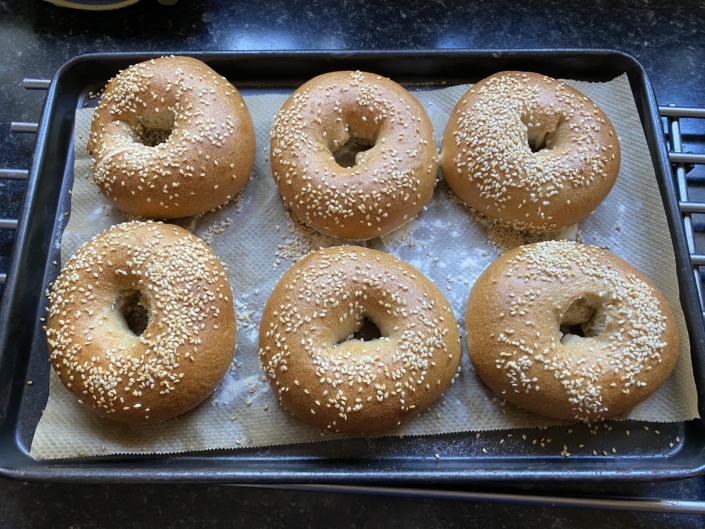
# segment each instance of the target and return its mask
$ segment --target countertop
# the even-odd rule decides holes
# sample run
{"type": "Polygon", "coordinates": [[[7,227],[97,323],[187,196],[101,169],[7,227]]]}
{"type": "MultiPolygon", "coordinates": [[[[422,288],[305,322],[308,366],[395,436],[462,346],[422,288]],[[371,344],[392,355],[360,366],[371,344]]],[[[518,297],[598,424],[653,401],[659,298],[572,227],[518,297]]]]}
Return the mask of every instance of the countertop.
{"type": "MultiPolygon", "coordinates": [[[[357,1],[252,1],[226,2],[181,0],[170,8],[148,0],[118,11],[99,13],[72,11],[37,0],[33,2],[0,1],[0,168],[27,169],[31,163],[34,135],[10,133],[10,121],[37,121],[45,93],[21,89],[22,78],[50,78],[63,63],[81,53],[129,51],[369,49],[612,48],[633,55],[646,69],[661,105],[705,106],[705,1],[676,2],[640,0],[472,2],[445,0],[371,2],[357,1]]],[[[0,527],[137,527],[246,526],[447,527],[479,525],[541,527],[703,527],[705,517],[573,509],[340,494],[263,490],[196,484],[166,485],[105,485],[24,483],[0,479],[0,527]]],[[[493,491],[634,496],[705,500],[705,480],[699,478],[675,482],[597,485],[551,486],[518,485],[493,491]]],[[[24,182],[0,180],[0,218],[16,218],[22,206],[24,182]]],[[[704,124],[691,120],[683,122],[687,149],[703,153],[704,124]]],[[[6,271],[13,244],[13,231],[0,231],[0,273],[6,271]]],[[[688,175],[696,188],[705,178],[700,167],[688,175]]]]}

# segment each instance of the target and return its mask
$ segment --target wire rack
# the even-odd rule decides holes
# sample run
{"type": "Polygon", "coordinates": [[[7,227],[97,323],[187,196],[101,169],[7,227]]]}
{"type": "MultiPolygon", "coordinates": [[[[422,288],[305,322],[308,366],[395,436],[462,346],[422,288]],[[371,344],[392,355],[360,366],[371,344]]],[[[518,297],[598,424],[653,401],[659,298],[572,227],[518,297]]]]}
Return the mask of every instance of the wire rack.
{"type": "MultiPolygon", "coordinates": [[[[705,514],[705,501],[691,501],[639,498],[595,498],[473,492],[433,489],[323,485],[253,485],[257,487],[317,492],[332,492],[430,498],[438,499],[527,504],[534,505],[656,512],[679,514],[705,514]]],[[[702,277],[700,267],[705,265],[705,254],[697,253],[693,214],[705,214],[705,201],[691,201],[687,174],[697,165],[705,165],[705,153],[685,152],[681,123],[683,119],[705,119],[705,108],[679,107],[670,105],[659,107],[667,139],[669,156],[672,166],[672,171],[678,193],[679,204],[694,276],[700,301],[701,315],[705,319],[702,277]]],[[[0,168],[0,179],[27,180],[29,171],[26,169],[0,168]]],[[[38,123],[28,122],[11,122],[10,129],[12,133],[38,133],[38,123]]],[[[21,83],[26,90],[48,90],[51,80],[27,78],[21,83]]],[[[0,230],[17,230],[17,219],[0,218],[0,230]]],[[[6,271],[0,271],[0,284],[4,284],[7,278],[6,271]]]]}

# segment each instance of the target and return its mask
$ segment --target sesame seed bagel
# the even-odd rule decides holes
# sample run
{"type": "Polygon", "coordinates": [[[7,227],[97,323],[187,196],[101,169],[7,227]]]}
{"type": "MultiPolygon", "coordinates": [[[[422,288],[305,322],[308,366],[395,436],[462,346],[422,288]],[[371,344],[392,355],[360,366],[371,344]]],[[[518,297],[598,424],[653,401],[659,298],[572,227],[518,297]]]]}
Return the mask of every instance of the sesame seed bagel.
{"type": "Polygon", "coordinates": [[[252,120],[240,94],[228,81],[202,62],[192,58],[171,56],[156,59],[131,66],[110,80],[94,115],[87,148],[95,161],[94,179],[103,195],[119,209],[128,214],[148,218],[176,218],[204,213],[225,203],[236,195],[250,178],[255,156],[255,140],[252,120]]]}
{"type": "Polygon", "coordinates": [[[461,355],[460,340],[454,315],[445,297],[431,281],[410,265],[382,252],[356,247],[331,247],[309,254],[285,273],[265,305],[259,330],[260,360],[270,385],[283,407],[310,424],[328,431],[358,434],[386,429],[416,416],[442,394],[452,381],[457,371],[461,355]],[[380,330],[381,338],[369,341],[349,338],[363,326],[365,318],[372,320],[380,330]]]}
{"type": "Polygon", "coordinates": [[[674,317],[662,294],[639,270],[612,254],[598,248],[568,241],[547,241],[516,248],[497,259],[481,274],[471,291],[466,310],[467,343],[471,360],[478,374],[491,389],[517,406],[539,414],[560,419],[594,421],[624,413],[646,399],[659,388],[673,370],[678,354],[679,337],[674,317]]]}
{"type": "Polygon", "coordinates": [[[597,105],[577,90],[555,79],[534,73],[518,72],[500,72],[480,81],[467,91],[453,109],[443,136],[441,162],[443,176],[456,194],[467,204],[479,212],[513,228],[533,232],[558,230],[575,224],[590,214],[609,193],[618,175],[621,159],[619,142],[611,122],[597,105]]]}
{"type": "Polygon", "coordinates": [[[222,265],[211,249],[196,237],[178,226],[148,222],[131,222],[117,225],[86,242],[66,263],[48,295],[51,302],[46,328],[51,363],[62,382],[86,407],[107,418],[124,423],[150,423],[166,420],[192,409],[212,393],[227,371],[234,353],[236,334],[236,323],[230,287],[222,265]],[[129,322],[136,312],[142,314],[142,324],[147,326],[139,336],[132,331],[129,322]]]}
{"type": "Polygon", "coordinates": [[[438,154],[435,144],[432,125],[424,108],[408,91],[393,81],[370,73],[345,71],[325,74],[308,81],[289,97],[278,114],[271,130],[270,161],[273,177],[285,203],[303,223],[330,236],[354,239],[366,239],[386,234],[415,217],[432,196],[438,165],[438,154]],[[347,155],[349,167],[341,166],[335,158],[347,155]]]}

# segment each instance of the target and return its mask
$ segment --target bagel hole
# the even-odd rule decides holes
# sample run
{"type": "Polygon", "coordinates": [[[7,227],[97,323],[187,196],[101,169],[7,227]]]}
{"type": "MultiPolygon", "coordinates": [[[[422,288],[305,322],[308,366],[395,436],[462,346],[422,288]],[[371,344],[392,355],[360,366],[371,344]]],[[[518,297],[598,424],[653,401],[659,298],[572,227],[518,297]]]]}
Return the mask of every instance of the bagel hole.
{"type": "Polygon", "coordinates": [[[598,308],[598,301],[591,297],[583,296],[573,301],[564,314],[559,327],[562,334],[560,342],[567,346],[577,338],[595,338],[604,332],[606,321],[606,314],[598,308]]]}
{"type": "Polygon", "coordinates": [[[585,337],[585,335],[582,328],[582,324],[577,324],[575,325],[561,325],[560,330],[563,335],[561,342],[569,339],[565,337],[568,335],[580,337],[585,337]]]}
{"type": "Polygon", "coordinates": [[[140,119],[140,125],[137,131],[138,138],[141,144],[150,147],[155,147],[160,144],[166,142],[169,138],[173,130],[175,119],[174,113],[168,110],[157,114],[148,112],[144,112],[140,119]]]}
{"type": "Polygon", "coordinates": [[[547,148],[546,141],[548,137],[548,133],[540,133],[535,135],[529,134],[528,137],[528,141],[530,149],[533,153],[536,153],[547,148]]]}
{"type": "Polygon", "coordinates": [[[557,132],[563,123],[561,118],[554,127],[548,130],[540,125],[540,119],[530,115],[526,115],[521,118],[527,129],[527,135],[528,145],[532,153],[537,153],[543,150],[550,150],[554,149],[558,146],[556,142],[558,137],[557,132]]]}
{"type": "Polygon", "coordinates": [[[347,142],[332,152],[334,158],[337,164],[342,167],[349,168],[354,167],[358,162],[358,154],[368,151],[375,145],[374,142],[366,138],[358,136],[351,136],[347,142]]]}
{"type": "Polygon", "coordinates": [[[123,317],[126,324],[130,331],[136,336],[141,336],[146,329],[149,323],[149,313],[148,308],[141,303],[141,293],[138,291],[128,291],[121,295],[120,313],[123,317]]]}
{"type": "Polygon", "coordinates": [[[382,338],[383,336],[378,326],[371,319],[364,317],[361,325],[358,330],[346,337],[338,343],[342,343],[355,340],[360,341],[373,341],[382,338]]]}

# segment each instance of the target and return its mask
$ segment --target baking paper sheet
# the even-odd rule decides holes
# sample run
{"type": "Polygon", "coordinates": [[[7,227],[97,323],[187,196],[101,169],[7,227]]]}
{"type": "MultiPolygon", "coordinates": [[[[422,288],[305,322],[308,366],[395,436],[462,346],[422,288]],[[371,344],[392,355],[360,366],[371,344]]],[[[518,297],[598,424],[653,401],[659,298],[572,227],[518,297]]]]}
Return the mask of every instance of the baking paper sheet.
{"type": "MultiPolygon", "coordinates": [[[[79,404],[52,371],[49,400],[34,437],[30,455],[36,458],[59,458],[127,453],[165,453],[310,442],[343,436],[318,431],[281,409],[258,364],[258,323],[264,303],[282,273],[307,252],[320,247],[352,242],[333,239],[311,230],[289,216],[271,177],[268,160],[269,130],[286,94],[250,95],[243,93],[255,125],[258,152],[252,177],[235,201],[219,210],[177,222],[206,241],[227,266],[238,317],[237,347],[232,367],[214,394],[196,409],[170,421],[151,425],[124,425],[101,418],[79,404]]],[[[610,117],[622,142],[622,166],[615,188],[593,214],[577,226],[557,235],[604,247],[640,268],[662,291],[674,312],[680,332],[680,351],[675,370],[658,392],[623,418],[660,422],[686,421],[698,416],[688,337],[679,299],[674,253],[652,163],[626,75],[607,83],[567,82],[593,99],[610,117]]],[[[448,297],[462,331],[465,306],[472,284],[484,268],[506,250],[537,239],[502,227],[465,207],[441,179],[427,208],[415,219],[391,234],[358,244],[388,252],[414,265],[430,278],[448,297]]],[[[487,389],[472,370],[463,337],[463,356],[460,373],[442,397],[414,421],[376,435],[424,435],[554,425],[562,422],[536,415],[504,403],[487,389]]],[[[77,110],[75,130],[75,171],[70,218],[60,244],[63,264],[83,242],[115,224],[129,220],[104,199],[93,182],[86,147],[93,109],[77,110]]],[[[433,90],[413,91],[431,116],[438,146],[450,111],[469,85],[433,90]]]]}

